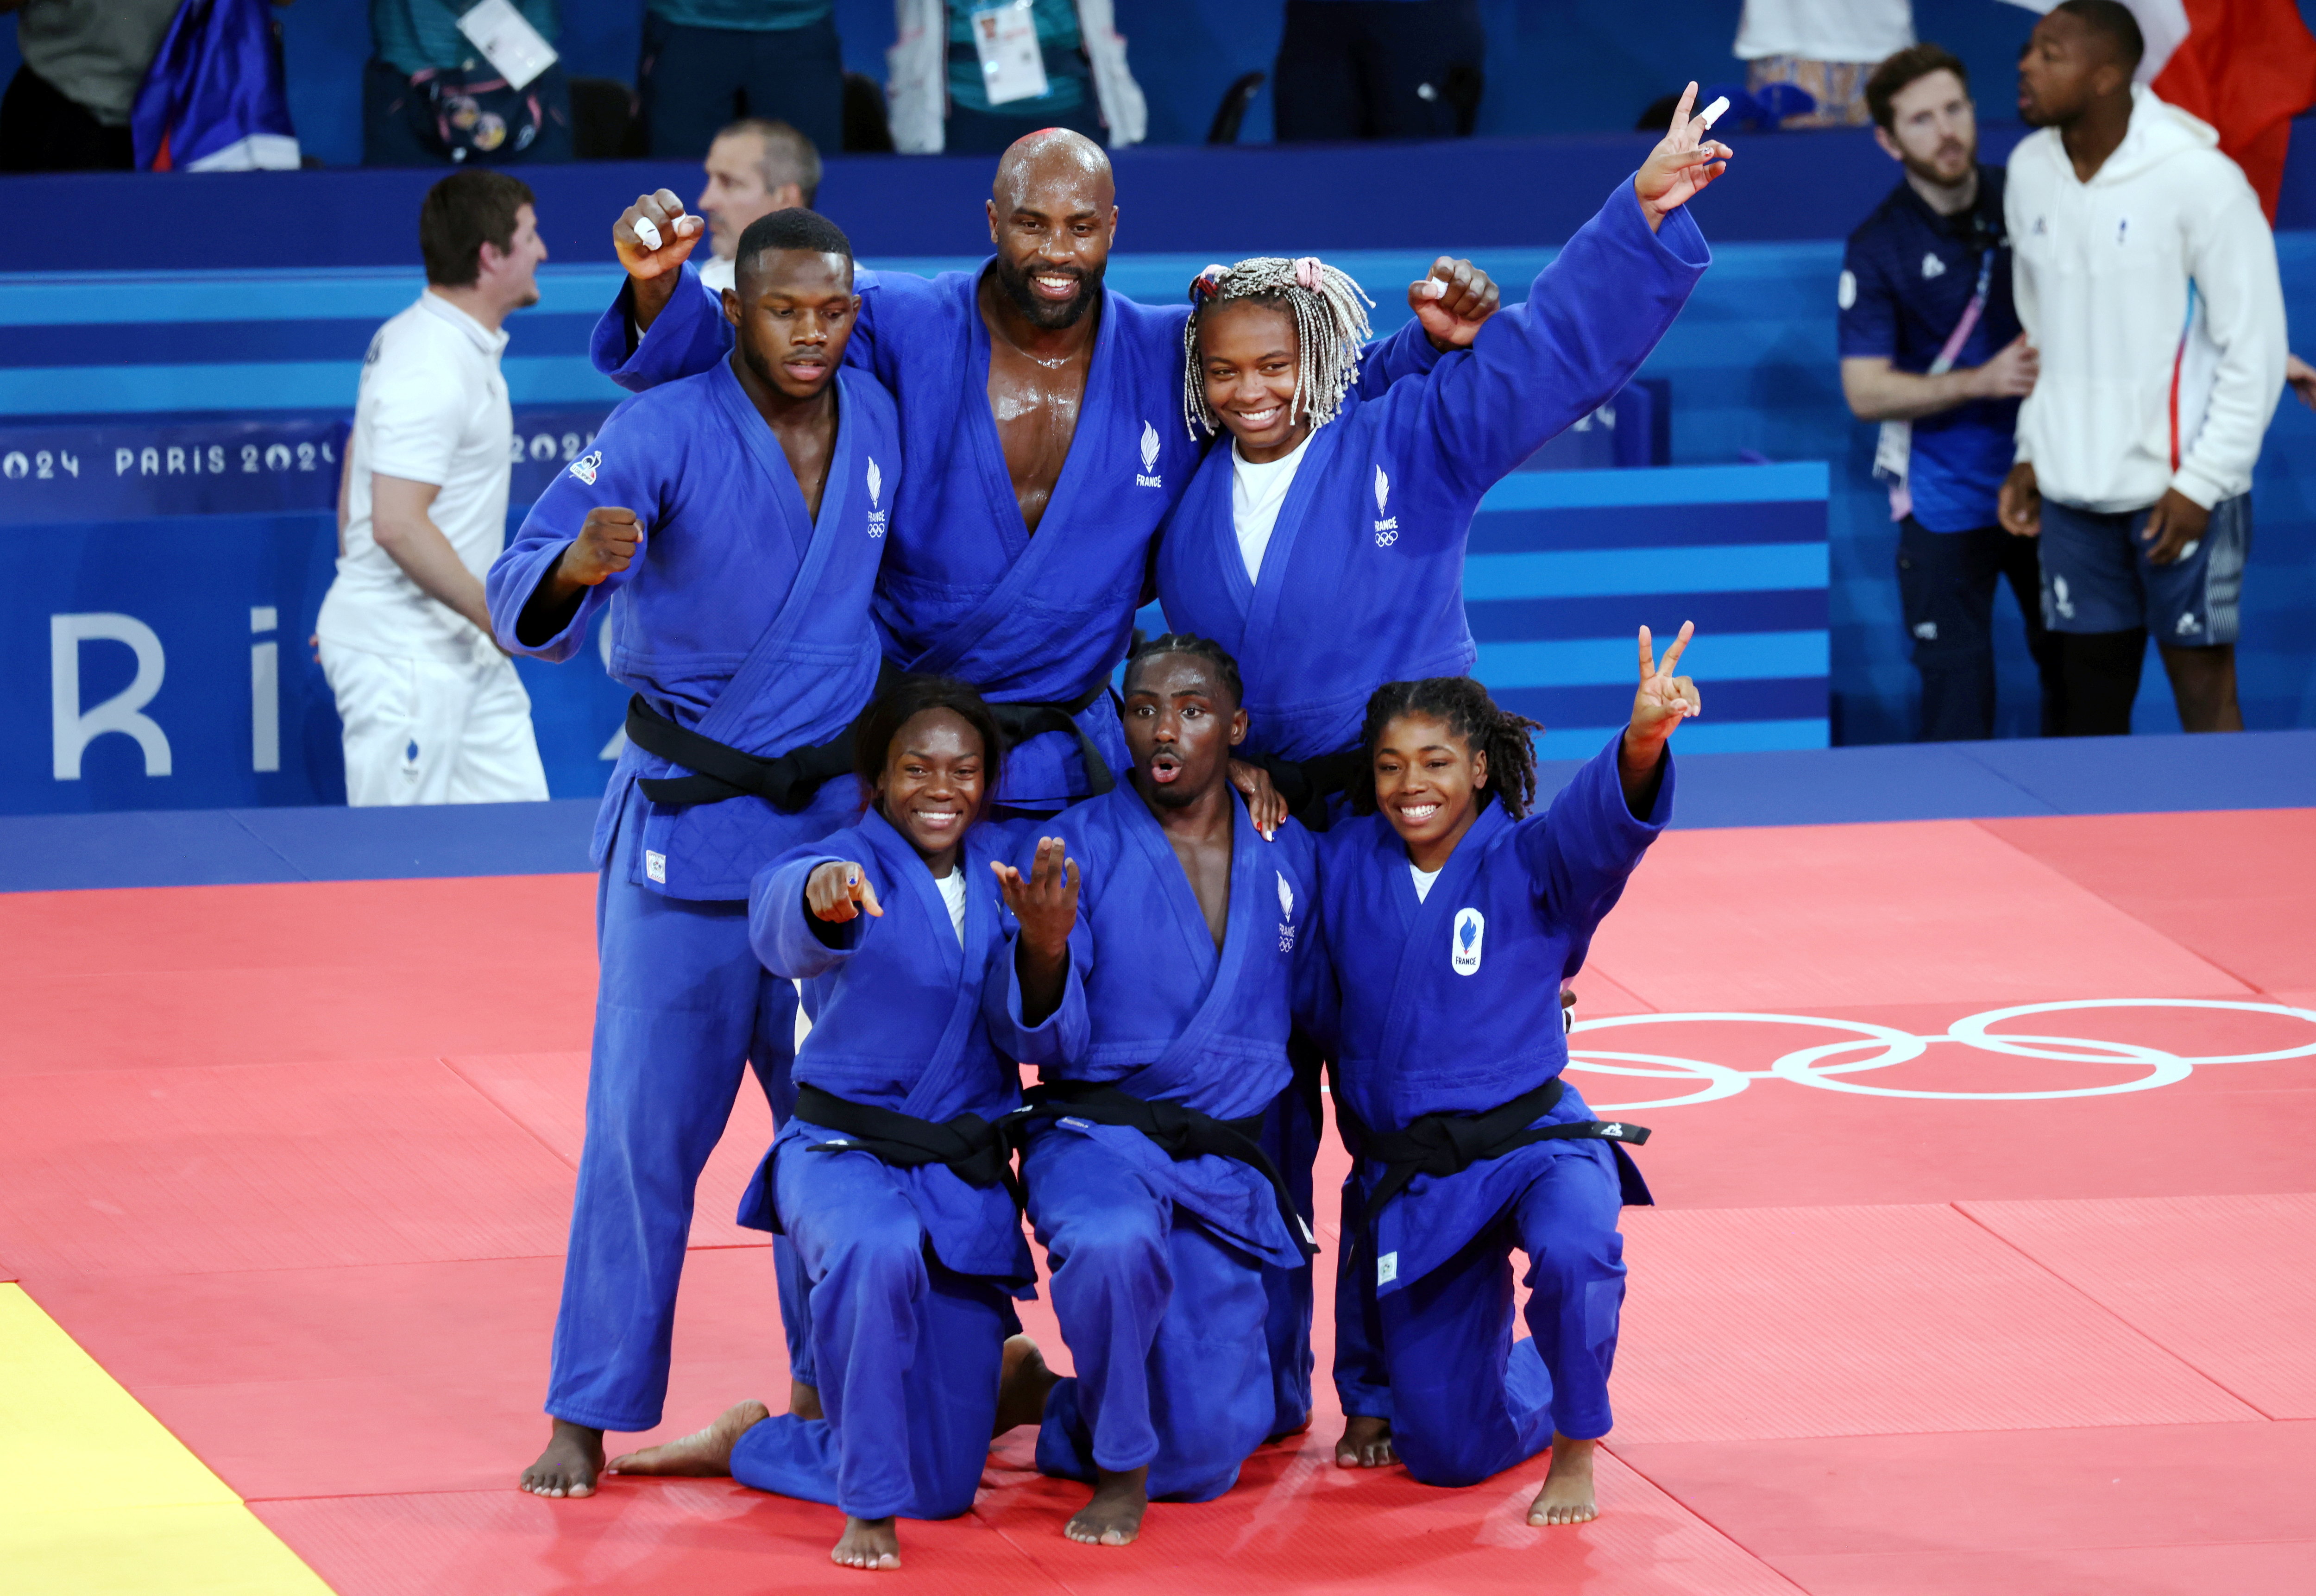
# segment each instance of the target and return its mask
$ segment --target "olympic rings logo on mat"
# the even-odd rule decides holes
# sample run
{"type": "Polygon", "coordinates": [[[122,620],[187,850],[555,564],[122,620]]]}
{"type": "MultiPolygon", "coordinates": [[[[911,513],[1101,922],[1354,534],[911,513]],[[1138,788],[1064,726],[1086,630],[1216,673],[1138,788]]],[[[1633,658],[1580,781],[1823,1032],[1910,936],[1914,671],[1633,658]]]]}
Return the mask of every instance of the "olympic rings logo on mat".
{"type": "Polygon", "coordinates": [[[1578,1020],[1570,1039],[1570,1069],[1654,1079],[1702,1079],[1700,1089],[1672,1098],[1592,1105],[1599,1114],[1680,1106],[1736,1096],[1757,1080],[1777,1079],[1816,1088],[1870,1096],[1953,1101],[2031,1101],[2102,1096],[2154,1089],[2184,1081],[2199,1066],[2268,1062],[2316,1056],[2316,1012],[2276,1003],[2208,999],[2119,998],[2054,1001],[2003,1007],[1957,1020],[1943,1033],[1923,1037],[1873,1022],[1759,1012],[1642,1013],[1578,1020]],[[2312,1033],[2304,1044],[2265,1052],[2186,1057],[2136,1043],[1992,1030],[2002,1021],[2067,1012],[2122,1009],[2213,1010],[2276,1015],[2307,1023],[2312,1033]],[[1980,1052],[2023,1059],[2135,1066],[2144,1072],[2124,1081],[2081,1087],[2000,1092],[1941,1091],[1886,1086],[1854,1077],[1922,1057],[1932,1045],[1958,1043],[1980,1052]],[[1603,1050],[1579,1045],[1585,1034],[1620,1027],[1686,1022],[1725,1022],[1803,1026],[1850,1033],[1848,1038],[1786,1052],[1764,1070],[1742,1070],[1711,1062],[1656,1054],[1603,1050]],[[1832,1062],[1868,1048],[1880,1048],[1873,1057],[1832,1062]]]}

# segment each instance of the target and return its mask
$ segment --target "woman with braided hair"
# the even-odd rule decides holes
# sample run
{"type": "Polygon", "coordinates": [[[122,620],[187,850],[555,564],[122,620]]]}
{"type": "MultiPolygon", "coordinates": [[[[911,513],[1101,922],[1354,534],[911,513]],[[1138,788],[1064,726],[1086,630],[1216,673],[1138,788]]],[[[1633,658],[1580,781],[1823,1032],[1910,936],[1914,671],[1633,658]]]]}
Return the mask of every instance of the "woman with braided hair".
{"type": "Polygon", "coordinates": [[[1194,280],[1185,343],[1185,420],[1194,434],[1228,432],[1231,446],[1209,452],[1163,531],[1156,574],[1170,625],[1216,639],[1241,662],[1252,731],[1240,756],[1263,763],[1300,819],[1323,828],[1355,767],[1361,709],[1381,683],[1467,673],[1476,654],[1463,607],[1463,560],[1471,522],[1483,494],[1549,439],[1610,398],[1630,379],[1679,312],[1711,255],[1682,205],[1724,170],[1729,148],[1705,138],[1705,118],[1690,116],[1692,83],[1665,138],[1536,281],[1527,303],[1487,320],[1426,330],[1459,344],[1428,370],[1376,391],[1355,387],[1357,355],[1369,334],[1363,295],[1350,278],[1314,259],[1260,258],[1207,269],[1194,280]]]}
{"type": "Polygon", "coordinates": [[[1357,812],[1320,841],[1321,939],[1332,969],[1338,1122],[1354,1159],[1343,1192],[1334,1377],[1347,1421],[1336,1461],[1346,1467],[1403,1461],[1419,1482],[1473,1485],[1551,1448],[1550,1470],[1527,1516],[1536,1526],[1581,1522],[1596,1516],[1592,1451],[1612,1422],[1607,1390],[1623,1293],[1619,1203],[1650,1200],[1624,1144],[1646,1138],[1642,1128],[1600,1120],[1561,1077],[1568,1059],[1557,995],[1643,855],[1670,818],[1674,782],[1669,737],[1702,703],[1690,679],[1673,673],[1693,634],[1686,624],[1659,664],[1646,628],[1639,631],[1639,683],[1629,723],[1537,816],[1528,813],[1536,795],[1531,721],[1501,709],[1466,676],[1385,684],[1367,703],[1354,802],[1357,812]],[[1528,1254],[1528,1337],[1513,1342],[1510,1251],[1528,1254]]]}

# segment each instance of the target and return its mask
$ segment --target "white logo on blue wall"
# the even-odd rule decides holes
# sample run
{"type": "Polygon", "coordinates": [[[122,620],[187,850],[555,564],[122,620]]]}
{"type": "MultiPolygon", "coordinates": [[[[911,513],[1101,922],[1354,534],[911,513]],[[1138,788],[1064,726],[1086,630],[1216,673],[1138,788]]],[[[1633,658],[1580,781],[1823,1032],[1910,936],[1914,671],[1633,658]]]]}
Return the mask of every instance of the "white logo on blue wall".
{"type": "Polygon", "coordinates": [[[1157,487],[1162,486],[1162,477],[1154,471],[1162,449],[1160,437],[1154,426],[1145,419],[1139,449],[1143,470],[1135,477],[1137,486],[1157,487]]]}
{"type": "Polygon", "coordinates": [[[1484,915],[1475,908],[1466,907],[1457,911],[1451,932],[1450,960],[1452,968],[1459,975],[1469,976],[1477,972],[1482,961],[1484,934],[1484,915]]]}

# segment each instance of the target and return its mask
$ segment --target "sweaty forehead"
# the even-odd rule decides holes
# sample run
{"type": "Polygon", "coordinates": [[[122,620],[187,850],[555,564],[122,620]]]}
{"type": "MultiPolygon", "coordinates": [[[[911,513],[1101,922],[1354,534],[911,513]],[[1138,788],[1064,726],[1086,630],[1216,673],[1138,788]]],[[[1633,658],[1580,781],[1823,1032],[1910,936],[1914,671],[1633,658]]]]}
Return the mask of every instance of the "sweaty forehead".
{"type": "Polygon", "coordinates": [[[1229,696],[1219,673],[1210,662],[1198,655],[1183,653],[1169,653],[1144,657],[1130,667],[1126,685],[1127,692],[1143,692],[1170,698],[1191,693],[1224,700],[1229,696]]]}
{"type": "Polygon", "coordinates": [[[1025,210],[1056,216],[1106,212],[1114,203],[1114,181],[1108,158],[1092,142],[1074,134],[1034,135],[1017,143],[1002,160],[993,188],[993,200],[1001,212],[1025,210]]]}

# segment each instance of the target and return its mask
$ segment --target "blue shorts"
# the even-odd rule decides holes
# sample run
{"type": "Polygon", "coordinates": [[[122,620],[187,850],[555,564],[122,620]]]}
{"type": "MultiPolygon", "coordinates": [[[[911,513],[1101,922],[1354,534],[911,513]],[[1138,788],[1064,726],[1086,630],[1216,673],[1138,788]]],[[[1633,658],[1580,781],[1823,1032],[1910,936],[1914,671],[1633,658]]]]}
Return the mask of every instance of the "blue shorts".
{"type": "Polygon", "coordinates": [[[2045,499],[2042,505],[2040,548],[2042,608],[2046,629],[2061,633],[2105,633],[2144,628],[2165,647],[2195,647],[2232,645],[2238,638],[2241,582],[2252,535],[2249,494],[2226,499],[2213,507],[2205,534],[2171,565],[2152,566],[2139,535],[2151,512],[2103,513],[2074,508],[2045,499]]]}

